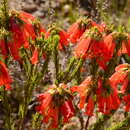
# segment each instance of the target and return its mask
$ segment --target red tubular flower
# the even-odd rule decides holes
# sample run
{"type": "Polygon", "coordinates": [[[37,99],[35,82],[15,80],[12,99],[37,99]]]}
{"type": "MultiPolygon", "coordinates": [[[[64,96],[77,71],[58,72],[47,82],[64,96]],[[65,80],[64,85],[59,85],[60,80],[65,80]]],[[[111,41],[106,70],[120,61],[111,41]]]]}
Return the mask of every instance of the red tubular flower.
{"type": "Polygon", "coordinates": [[[106,53],[106,49],[104,47],[104,42],[101,40],[102,41],[98,40],[100,41],[94,40],[92,41],[94,42],[92,42],[89,50],[87,55],[89,55],[87,56],[91,59],[95,58],[96,60],[96,61],[102,69],[106,70],[107,67],[106,64],[109,60],[108,59],[108,55],[106,53]]]}
{"type": "Polygon", "coordinates": [[[58,113],[57,109],[54,105],[52,99],[53,98],[52,94],[48,93],[50,92],[46,92],[44,93],[39,95],[38,99],[40,103],[40,105],[36,107],[36,110],[41,114],[44,116],[43,122],[48,123],[50,118],[51,120],[52,118],[51,124],[51,128],[57,128],[58,124],[58,113]]]}
{"type": "MultiPolygon", "coordinates": [[[[44,94],[39,95],[38,100],[39,98],[39,104],[40,102],[39,106],[36,107],[36,109],[39,113],[43,115],[44,119],[43,118],[43,122],[48,123],[51,118],[51,126],[49,127],[53,128],[57,128],[58,126],[59,119],[57,118],[60,118],[62,115],[64,119],[63,118],[64,123],[68,122],[70,118],[74,115],[74,106],[73,108],[72,100],[67,97],[69,93],[66,90],[67,85],[63,84],[60,84],[58,88],[56,85],[52,85],[47,92],[43,93],[44,94]],[[67,93],[67,95],[62,95],[64,94],[67,93]],[[63,96],[60,96],[60,99],[58,96],[61,95],[63,96]],[[63,98],[62,100],[61,97],[63,97],[63,98]],[[60,111],[61,113],[61,114],[59,113],[60,111]],[[66,97],[65,99],[64,96],[66,97]]],[[[71,96],[70,96],[71,98],[73,97],[71,96]]]]}
{"type": "Polygon", "coordinates": [[[115,48],[116,43],[115,45],[112,34],[108,34],[110,35],[105,36],[103,40],[103,44],[102,47],[103,45],[104,57],[106,55],[107,60],[110,60],[113,56],[115,48]]]}
{"type": "Polygon", "coordinates": [[[74,108],[71,100],[68,100],[66,101],[61,105],[60,110],[62,114],[64,117],[64,122],[67,123],[69,119],[73,116],[74,116],[74,108]]]}
{"type": "Polygon", "coordinates": [[[32,15],[26,12],[22,11],[21,10],[19,14],[22,19],[27,20],[30,22],[30,21],[34,21],[36,18],[32,15]]]}
{"type": "Polygon", "coordinates": [[[85,111],[86,115],[91,116],[93,115],[94,107],[94,102],[91,96],[90,96],[88,100],[88,103],[86,107],[86,113],[85,111]]]}
{"type": "Polygon", "coordinates": [[[118,52],[118,56],[121,56],[123,54],[127,54],[128,53],[126,48],[126,44],[129,44],[125,41],[122,42],[122,47],[120,48],[118,52]]]}
{"type": "Polygon", "coordinates": [[[99,112],[101,112],[105,114],[111,114],[109,113],[113,110],[119,109],[118,108],[120,104],[120,101],[118,96],[114,91],[114,93],[107,96],[99,96],[98,98],[98,102],[99,112]]]}
{"type": "Polygon", "coordinates": [[[113,56],[115,48],[115,44],[116,45],[113,39],[113,38],[112,34],[110,34],[106,36],[103,38],[104,39],[100,41],[95,44],[93,44],[94,46],[92,50],[93,54],[93,55],[97,57],[97,62],[101,68],[103,68],[105,71],[107,68],[107,67],[106,63],[109,62],[109,61],[113,56]]]}
{"type": "Polygon", "coordinates": [[[60,50],[64,50],[64,46],[68,46],[68,35],[64,30],[60,30],[59,33],[60,38],[59,42],[59,46],[58,44],[60,50]]]}
{"type": "Polygon", "coordinates": [[[57,128],[58,126],[58,115],[59,113],[57,107],[53,107],[55,106],[52,104],[51,105],[47,111],[46,115],[44,115],[44,117],[43,122],[47,124],[51,118],[51,124],[48,126],[51,128],[57,128]]]}
{"type": "Polygon", "coordinates": [[[32,38],[34,40],[36,37],[36,35],[33,27],[32,24],[30,24],[24,23],[23,25],[23,29],[26,39],[32,38]]]}
{"type": "Polygon", "coordinates": [[[127,69],[129,65],[128,63],[126,63],[118,65],[115,69],[116,73],[118,71],[123,71],[127,70],[127,69]]]}
{"type": "Polygon", "coordinates": [[[74,54],[76,57],[85,59],[86,57],[86,53],[88,50],[92,41],[92,39],[93,38],[89,37],[85,39],[83,39],[78,43],[76,48],[74,52],[74,54]]]}
{"type": "Polygon", "coordinates": [[[122,42],[122,46],[118,53],[119,57],[121,54],[128,54],[129,57],[130,55],[130,35],[129,35],[127,40],[125,40],[122,42]]]}
{"type": "Polygon", "coordinates": [[[123,93],[125,93],[127,89],[128,83],[129,83],[128,78],[125,78],[125,79],[122,84],[120,92],[123,93]]]}
{"type": "Polygon", "coordinates": [[[5,85],[6,89],[9,90],[11,89],[10,85],[12,81],[10,75],[9,77],[7,66],[6,68],[5,64],[0,61],[0,86],[5,85]]]}
{"type": "Polygon", "coordinates": [[[9,41],[8,44],[9,49],[11,54],[14,59],[15,60],[20,61],[18,62],[22,63],[21,56],[20,58],[19,50],[20,48],[13,42],[9,41]]]}
{"type": "Polygon", "coordinates": [[[84,33],[85,29],[84,27],[80,27],[80,23],[77,22],[72,25],[70,27],[67,32],[68,32],[69,38],[72,43],[76,43],[79,38],[80,38],[83,33],[84,33]]]}
{"type": "Polygon", "coordinates": [[[106,88],[103,88],[102,83],[102,82],[100,79],[98,82],[98,87],[96,92],[97,96],[97,100],[99,111],[100,112],[104,113],[105,114],[111,114],[109,113],[113,110],[115,110],[119,107],[120,103],[120,100],[118,96],[118,92],[116,88],[113,88],[113,86],[110,86],[110,82],[108,82],[109,86],[108,86],[111,91],[112,92],[108,93],[106,88]]]}
{"type": "MultiPolygon", "coordinates": [[[[2,54],[4,58],[7,58],[8,54],[8,50],[7,50],[5,41],[2,39],[0,39],[0,46],[1,50],[0,48],[0,54],[2,54]]],[[[7,45],[7,47],[8,47],[8,46],[7,45]]]]}
{"type": "Polygon", "coordinates": [[[31,59],[31,63],[33,64],[37,64],[38,62],[38,49],[36,47],[33,53],[33,55],[31,59]]]}
{"type": "Polygon", "coordinates": [[[123,100],[125,104],[125,110],[127,113],[130,109],[130,94],[129,94],[125,96],[124,95],[123,100]]]}
{"type": "Polygon", "coordinates": [[[75,44],[76,42],[77,44],[77,42],[85,31],[87,31],[85,30],[90,28],[91,27],[95,27],[93,26],[99,27],[98,24],[97,24],[93,21],[89,19],[81,19],[83,18],[80,19],[75,23],[71,25],[67,32],[69,36],[70,41],[75,44]]]}
{"type": "Polygon", "coordinates": [[[46,115],[44,117],[43,121],[44,123],[48,123],[49,121],[49,119],[51,119],[51,123],[50,126],[52,128],[57,128],[58,126],[58,117],[59,111],[58,113],[58,108],[53,106],[53,105],[52,103],[49,109],[48,108],[46,115]]]}
{"type": "Polygon", "coordinates": [[[52,119],[51,122],[51,128],[57,128],[58,126],[58,108],[54,106],[56,105],[53,104],[53,98],[52,100],[53,96],[53,95],[48,92],[46,92],[44,93],[39,95],[38,100],[39,98],[40,104],[40,105],[36,107],[36,110],[41,114],[44,116],[43,122],[48,123],[50,119],[52,119]]]}
{"type": "MultiPolygon", "coordinates": [[[[10,26],[9,30],[11,31],[12,37],[11,41],[9,41],[8,46],[9,49],[11,54],[15,60],[17,60],[21,62],[21,59],[19,54],[19,50],[23,45],[25,48],[29,48],[29,41],[28,43],[29,38],[32,38],[34,40],[36,36],[32,25],[29,20],[25,17],[22,16],[27,13],[22,13],[22,15],[19,14],[18,18],[17,16],[17,12],[14,12],[14,15],[12,11],[12,16],[10,18],[10,24],[9,28],[10,26]],[[16,17],[24,22],[25,23],[20,23],[16,18],[16,17]]],[[[30,16],[25,15],[28,17],[30,16]]]]}
{"type": "Polygon", "coordinates": [[[33,25],[32,24],[32,23],[36,18],[30,14],[22,11],[19,13],[19,18],[24,22],[23,27],[24,34],[26,38],[27,39],[32,38],[33,40],[37,37],[36,36],[33,25]]]}
{"type": "Polygon", "coordinates": [[[121,89],[122,92],[124,92],[127,87],[128,81],[128,70],[129,64],[125,63],[125,64],[118,65],[115,69],[116,72],[109,78],[109,80],[112,86],[117,87],[118,84],[123,84],[122,88],[121,89]]]}
{"type": "Polygon", "coordinates": [[[92,80],[90,76],[86,78],[79,86],[75,86],[71,88],[71,91],[74,92],[78,92],[80,96],[80,100],[79,107],[81,110],[83,108],[85,103],[86,103],[86,99],[88,95],[88,93],[92,83],[92,80]]]}
{"type": "Polygon", "coordinates": [[[23,45],[25,41],[23,31],[21,27],[20,28],[20,24],[18,24],[14,17],[10,17],[10,31],[12,32],[13,40],[14,44],[19,48],[23,45]]]}
{"type": "Polygon", "coordinates": [[[92,28],[92,29],[88,31],[87,29],[81,37],[74,51],[74,54],[76,57],[85,59],[87,58],[91,59],[95,58],[100,67],[102,67],[105,71],[106,67],[106,63],[110,60],[110,53],[109,55],[108,49],[105,44],[101,37],[103,36],[101,34],[97,27],[96,27],[92,28]]]}
{"type": "Polygon", "coordinates": [[[125,42],[125,44],[128,56],[130,56],[130,36],[129,34],[127,42],[125,42]]]}
{"type": "Polygon", "coordinates": [[[101,98],[101,96],[99,97],[98,98],[98,106],[99,112],[105,113],[104,109],[105,109],[106,98],[102,96],[101,98]]]}
{"type": "Polygon", "coordinates": [[[50,93],[46,92],[47,93],[40,94],[38,97],[39,102],[40,100],[40,105],[36,107],[37,111],[38,111],[42,114],[45,114],[46,112],[46,108],[47,110],[52,101],[52,95],[50,93]]]}

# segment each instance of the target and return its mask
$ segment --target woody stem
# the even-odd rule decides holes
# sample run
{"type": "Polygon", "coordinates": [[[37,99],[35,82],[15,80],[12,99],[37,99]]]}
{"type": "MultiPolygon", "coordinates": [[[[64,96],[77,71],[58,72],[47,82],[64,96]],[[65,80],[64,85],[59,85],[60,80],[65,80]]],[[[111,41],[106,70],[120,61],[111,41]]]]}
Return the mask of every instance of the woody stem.
{"type": "Polygon", "coordinates": [[[3,104],[6,116],[5,123],[5,128],[7,128],[7,130],[12,130],[11,125],[11,109],[9,108],[11,108],[7,97],[7,93],[5,89],[5,86],[4,89],[2,93],[3,95],[3,104]]]}
{"type": "Polygon", "coordinates": [[[88,116],[85,126],[85,130],[87,130],[89,124],[90,116],[88,116]]]}

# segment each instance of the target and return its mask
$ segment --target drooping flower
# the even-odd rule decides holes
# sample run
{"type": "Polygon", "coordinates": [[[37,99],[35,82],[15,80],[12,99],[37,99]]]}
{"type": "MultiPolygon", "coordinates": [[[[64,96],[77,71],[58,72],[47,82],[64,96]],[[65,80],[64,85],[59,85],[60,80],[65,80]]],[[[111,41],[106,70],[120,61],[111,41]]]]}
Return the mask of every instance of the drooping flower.
{"type": "Polygon", "coordinates": [[[90,57],[94,54],[91,53],[93,53],[92,49],[94,48],[94,45],[92,45],[96,43],[96,39],[95,41],[94,36],[96,35],[96,31],[95,28],[91,28],[90,30],[86,30],[82,36],[81,37],[78,43],[77,44],[77,45],[74,51],[74,55],[78,58],[80,58],[87,59],[85,58],[90,57]]]}
{"type": "Polygon", "coordinates": [[[11,32],[11,36],[9,40],[8,41],[8,46],[10,54],[14,59],[22,63],[22,62],[19,52],[20,54],[20,49],[23,45],[25,47],[23,48],[29,49],[30,45],[29,44],[29,39],[35,40],[36,36],[35,31],[33,26],[33,22],[35,19],[35,17],[30,14],[29,14],[25,12],[19,12],[13,11],[12,10],[11,15],[9,19],[9,31],[11,32]]]}
{"type": "Polygon", "coordinates": [[[24,34],[27,40],[30,38],[34,39],[33,40],[37,37],[36,36],[32,22],[33,23],[34,22],[36,18],[30,14],[22,11],[20,12],[19,13],[19,17],[24,23],[23,24],[23,28],[24,34]]]}
{"type": "Polygon", "coordinates": [[[122,46],[119,51],[118,54],[119,56],[123,54],[128,54],[129,57],[130,55],[130,34],[129,37],[128,35],[126,39],[122,41],[122,46]]]}
{"type": "Polygon", "coordinates": [[[129,64],[125,63],[126,64],[121,64],[116,67],[115,69],[115,73],[109,78],[111,85],[112,85],[117,88],[118,83],[119,84],[122,84],[121,91],[121,92],[125,92],[126,88],[127,88],[128,80],[128,74],[130,70],[127,68],[129,68],[129,64]]]}
{"type": "Polygon", "coordinates": [[[26,39],[32,38],[33,41],[36,37],[36,35],[32,24],[30,24],[24,23],[23,26],[24,36],[25,34],[26,39]]]}
{"type": "Polygon", "coordinates": [[[6,44],[4,40],[2,39],[0,39],[0,54],[2,54],[4,58],[7,58],[8,54],[8,47],[7,49],[8,45],[7,47],[6,44]]]}
{"type": "Polygon", "coordinates": [[[11,34],[11,38],[8,42],[8,47],[10,51],[10,53],[14,59],[20,61],[21,63],[21,58],[19,54],[19,50],[23,45],[27,48],[29,45],[28,46],[29,42],[28,44],[28,38],[26,34],[28,34],[24,31],[24,29],[25,31],[24,26],[26,23],[22,23],[23,21],[20,19],[19,21],[18,18],[19,20],[18,13],[19,12],[11,12],[12,15],[10,17],[10,22],[9,31],[10,31],[12,35],[11,34]],[[20,21],[21,20],[21,21],[22,22],[18,22],[20,21]]]}
{"type": "Polygon", "coordinates": [[[97,102],[99,110],[99,112],[102,112],[104,114],[110,114],[112,110],[116,110],[119,106],[120,104],[120,100],[118,96],[118,92],[117,89],[112,86],[111,85],[109,81],[106,82],[108,83],[104,86],[103,87],[102,80],[99,80],[98,83],[98,87],[96,91],[97,97],[97,102]]]}
{"type": "Polygon", "coordinates": [[[67,123],[70,118],[74,116],[74,106],[73,108],[72,100],[68,100],[66,101],[60,106],[60,110],[64,118],[64,122],[66,122],[67,123]]]}
{"type": "Polygon", "coordinates": [[[106,58],[108,62],[113,56],[116,44],[115,44],[112,33],[110,33],[110,34],[104,37],[103,40],[103,49],[104,53],[103,51],[104,55],[105,57],[106,55],[105,60],[106,58]]]}
{"type": "Polygon", "coordinates": [[[101,68],[103,68],[105,71],[107,68],[107,64],[106,63],[110,61],[110,60],[113,56],[115,48],[115,44],[116,45],[113,38],[113,36],[110,32],[110,34],[103,37],[103,40],[98,43],[98,50],[96,46],[94,47],[93,51],[95,54],[93,55],[97,55],[97,62],[101,68]],[[94,52],[99,52],[97,54],[94,52]]]}
{"type": "Polygon", "coordinates": [[[125,110],[127,113],[130,109],[130,94],[129,94],[125,96],[124,95],[123,100],[125,104],[125,110]]]}
{"type": "Polygon", "coordinates": [[[47,111],[46,110],[46,114],[44,116],[43,122],[46,123],[48,123],[51,118],[51,125],[50,123],[51,128],[57,128],[58,126],[58,116],[59,114],[58,107],[57,107],[52,104],[51,104],[47,111]]]}
{"type": "Polygon", "coordinates": [[[72,92],[75,93],[73,92],[78,92],[80,96],[80,101],[78,106],[81,110],[83,108],[86,102],[86,100],[88,96],[92,83],[92,77],[91,76],[87,77],[79,86],[73,86],[71,89],[72,92]]]}
{"type": "Polygon", "coordinates": [[[22,60],[20,56],[20,50],[18,49],[20,49],[14,42],[10,41],[8,43],[8,47],[10,51],[10,54],[14,59],[15,60],[19,61],[19,63],[22,63],[22,60]]]}
{"type": "Polygon", "coordinates": [[[32,64],[37,64],[38,62],[38,53],[39,55],[38,50],[36,47],[35,49],[32,56],[31,61],[32,64]]]}
{"type": "Polygon", "coordinates": [[[12,38],[15,45],[19,48],[23,45],[25,41],[23,31],[21,25],[20,27],[20,23],[17,23],[19,22],[15,19],[16,18],[12,16],[11,18],[10,16],[10,28],[9,29],[12,33],[12,38]]]}
{"type": "Polygon", "coordinates": [[[8,41],[8,47],[12,56],[15,60],[21,61],[21,59],[19,53],[19,49],[21,48],[25,41],[25,39],[23,31],[20,25],[17,21],[12,15],[10,18],[10,26],[9,31],[11,32],[12,36],[11,40],[8,41]]]}
{"type": "Polygon", "coordinates": [[[78,42],[78,41],[82,35],[86,30],[87,29],[92,28],[90,27],[98,26],[98,24],[97,24],[93,21],[90,19],[82,18],[78,20],[73,24],[71,25],[67,32],[69,36],[69,40],[72,41],[70,42],[74,44],[78,42]]]}
{"type": "Polygon", "coordinates": [[[86,115],[91,116],[93,115],[94,107],[94,101],[91,96],[89,96],[88,101],[88,103],[85,109],[86,109],[86,113],[85,111],[86,115]]]}
{"type": "Polygon", "coordinates": [[[68,30],[68,32],[69,38],[72,43],[76,43],[77,41],[81,36],[85,30],[85,29],[84,25],[83,27],[80,27],[80,23],[78,22],[74,23],[73,26],[72,24],[68,30]]]}
{"type": "Polygon", "coordinates": [[[44,119],[43,118],[43,122],[48,123],[51,118],[51,122],[50,127],[52,128],[56,128],[58,127],[59,119],[62,115],[63,117],[63,122],[66,123],[67,123],[72,116],[74,116],[74,107],[72,101],[72,97],[68,91],[69,90],[65,90],[67,89],[67,85],[63,84],[60,84],[58,88],[56,85],[52,85],[46,92],[40,95],[39,94],[38,100],[39,98],[39,104],[40,102],[39,106],[36,107],[36,109],[39,113],[43,115],[44,119]]]}
{"type": "Polygon", "coordinates": [[[129,34],[128,39],[125,43],[126,48],[128,56],[130,56],[130,36],[129,34]]]}
{"type": "Polygon", "coordinates": [[[56,128],[58,123],[58,118],[57,120],[58,116],[57,110],[53,103],[53,94],[49,93],[50,92],[46,92],[44,93],[39,95],[38,99],[40,103],[39,106],[36,107],[36,110],[41,114],[44,116],[43,122],[48,123],[50,119],[52,119],[51,123],[51,127],[54,128],[56,128]]]}
{"type": "Polygon", "coordinates": [[[93,28],[89,29],[91,30],[86,30],[82,36],[81,37],[74,51],[74,55],[78,58],[89,59],[96,59],[96,60],[100,67],[103,67],[101,68],[106,69],[106,64],[108,60],[109,62],[110,56],[108,55],[110,55],[108,51],[106,54],[107,49],[108,50],[105,46],[104,41],[102,38],[102,34],[101,33],[98,29],[99,28],[95,27],[93,28]]]}
{"type": "Polygon", "coordinates": [[[47,110],[52,101],[52,97],[53,97],[50,93],[46,92],[42,94],[41,93],[38,97],[38,100],[41,102],[39,106],[37,106],[37,110],[42,114],[46,113],[46,108],[47,110]]]}
{"type": "Polygon", "coordinates": [[[76,50],[75,48],[74,54],[76,57],[86,59],[86,55],[87,57],[86,53],[88,50],[92,41],[92,39],[93,38],[89,37],[85,39],[82,39],[77,45],[76,50]]]}
{"type": "Polygon", "coordinates": [[[4,63],[0,61],[0,86],[3,86],[4,85],[6,90],[10,90],[11,88],[10,84],[12,83],[12,80],[8,73],[8,70],[4,63]]]}
{"type": "Polygon", "coordinates": [[[59,42],[59,46],[58,44],[60,50],[64,50],[64,46],[68,46],[68,42],[69,44],[68,39],[68,35],[64,30],[60,30],[59,33],[60,38],[59,42]]]}

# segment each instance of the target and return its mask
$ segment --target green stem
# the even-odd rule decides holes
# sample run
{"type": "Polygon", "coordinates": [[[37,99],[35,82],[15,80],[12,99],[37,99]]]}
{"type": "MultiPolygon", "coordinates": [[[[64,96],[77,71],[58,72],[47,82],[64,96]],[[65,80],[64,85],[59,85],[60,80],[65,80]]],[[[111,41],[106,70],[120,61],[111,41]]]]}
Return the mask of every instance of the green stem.
{"type": "Polygon", "coordinates": [[[54,58],[55,70],[56,82],[56,84],[59,83],[58,75],[59,73],[59,61],[58,56],[58,52],[55,48],[54,54],[54,58]]]}
{"type": "Polygon", "coordinates": [[[60,68],[59,63],[58,51],[59,37],[58,35],[54,35],[53,37],[52,35],[54,47],[53,50],[53,55],[55,56],[53,56],[55,68],[55,77],[56,81],[55,79],[55,84],[57,84],[58,86],[59,82],[60,82],[58,76],[59,78],[58,74],[59,75],[60,68]]]}
{"type": "Polygon", "coordinates": [[[88,118],[85,125],[85,130],[87,130],[88,129],[89,121],[91,117],[92,116],[88,116],[88,118]]]}
{"type": "Polygon", "coordinates": [[[38,81],[39,83],[41,79],[45,74],[46,73],[48,64],[50,59],[50,55],[48,53],[47,58],[45,61],[41,71],[38,75],[36,79],[36,84],[38,84],[38,81]]]}
{"type": "Polygon", "coordinates": [[[68,75],[68,78],[64,79],[65,84],[66,83],[71,81],[77,73],[79,69],[80,69],[83,64],[83,59],[80,59],[77,65],[69,77],[68,75]]]}
{"type": "Polygon", "coordinates": [[[8,5],[7,7],[8,1],[7,0],[3,0],[2,5],[3,5],[2,10],[5,18],[4,21],[5,19],[4,24],[4,28],[8,30],[9,26],[9,17],[8,13],[9,15],[8,10],[8,5]]]}
{"type": "Polygon", "coordinates": [[[77,72],[76,76],[76,80],[78,84],[80,84],[82,80],[82,78],[80,70],[80,68],[77,72]]]}
{"type": "Polygon", "coordinates": [[[60,73],[59,77],[60,81],[64,81],[64,79],[66,79],[69,73],[73,67],[76,60],[75,57],[72,57],[70,60],[70,61],[65,72],[60,73]]]}
{"type": "Polygon", "coordinates": [[[7,93],[5,89],[5,87],[2,93],[3,95],[3,104],[6,117],[5,122],[5,126],[7,129],[8,130],[12,130],[11,123],[11,109],[9,108],[11,108],[8,100],[7,93]]]}
{"type": "Polygon", "coordinates": [[[35,74],[37,68],[36,66],[32,66],[31,70],[32,69],[31,73],[32,71],[33,72],[32,75],[30,73],[30,76],[29,76],[27,81],[24,87],[24,94],[25,92],[24,97],[23,103],[21,107],[22,107],[22,116],[20,120],[19,130],[23,130],[24,128],[24,122],[27,112],[28,104],[30,103],[34,88],[36,87],[36,84],[37,86],[44,75],[47,69],[48,63],[50,58],[48,56],[46,60],[46,62],[45,60],[43,67],[41,68],[43,68],[41,72],[39,74],[38,72],[36,77],[36,72],[35,74]]]}

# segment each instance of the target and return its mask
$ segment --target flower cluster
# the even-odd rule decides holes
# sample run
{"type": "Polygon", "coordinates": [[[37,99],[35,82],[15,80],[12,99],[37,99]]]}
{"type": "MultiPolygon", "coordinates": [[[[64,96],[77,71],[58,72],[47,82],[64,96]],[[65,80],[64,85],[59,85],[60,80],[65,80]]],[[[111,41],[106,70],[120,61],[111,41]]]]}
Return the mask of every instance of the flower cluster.
{"type": "Polygon", "coordinates": [[[45,93],[39,95],[38,98],[40,105],[36,107],[36,110],[42,114],[44,118],[43,121],[43,122],[48,123],[50,118],[51,120],[52,118],[50,126],[51,124],[52,128],[56,128],[58,127],[58,123],[60,119],[59,119],[62,115],[63,119],[63,122],[66,123],[67,123],[72,116],[74,116],[74,107],[72,101],[73,98],[71,94],[68,90],[67,85],[63,84],[59,84],[59,87],[58,87],[55,85],[49,86],[51,87],[47,90],[49,91],[43,92],[45,93]]]}
{"type": "MultiPolygon", "coordinates": [[[[127,63],[119,64],[120,58],[123,54],[130,56],[130,37],[127,33],[114,31],[108,27],[104,24],[98,24],[92,20],[85,18],[81,18],[71,25],[67,31],[65,31],[61,28],[54,24],[49,27],[47,31],[42,26],[38,20],[33,16],[25,12],[21,11],[20,12],[14,11],[10,11],[8,18],[8,25],[5,29],[0,26],[0,59],[0,86],[5,86],[5,89],[11,89],[10,84],[12,83],[12,79],[9,75],[7,67],[8,66],[7,61],[14,60],[23,65],[28,77],[27,84],[28,85],[24,91],[25,94],[29,94],[33,93],[34,88],[31,86],[38,86],[38,83],[42,80],[45,73],[48,68],[49,60],[53,59],[55,66],[55,85],[50,85],[47,91],[44,92],[37,97],[39,104],[36,108],[36,111],[42,115],[44,123],[49,123],[50,128],[57,128],[59,123],[65,123],[69,122],[70,118],[77,114],[77,110],[74,105],[76,96],[80,98],[78,104],[79,111],[85,108],[85,114],[88,116],[93,116],[95,110],[104,114],[110,114],[113,110],[117,110],[122,102],[125,106],[125,110],[127,113],[130,109],[130,92],[129,85],[130,65],[127,63]],[[59,51],[64,53],[71,46],[72,53],[72,60],[68,66],[66,70],[62,70],[59,61],[59,51]],[[88,70],[80,71],[86,62],[89,64],[87,64],[88,70]],[[44,65],[40,68],[40,65],[38,64],[42,59],[44,65]],[[79,80],[81,73],[85,73],[86,75],[79,80]],[[77,81],[75,86],[75,80],[77,81]],[[73,47],[70,45],[73,44],[73,47]],[[38,71],[41,69],[41,72],[38,71]]],[[[24,107],[29,104],[28,100],[28,95],[26,95],[24,107]]]]}

